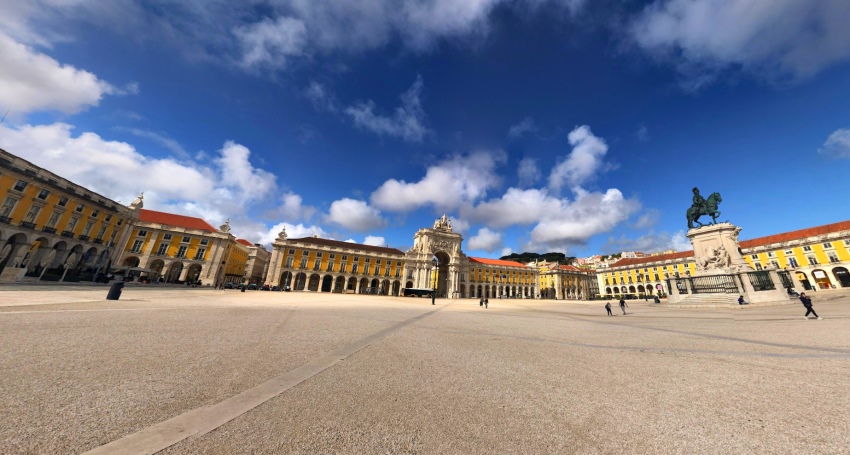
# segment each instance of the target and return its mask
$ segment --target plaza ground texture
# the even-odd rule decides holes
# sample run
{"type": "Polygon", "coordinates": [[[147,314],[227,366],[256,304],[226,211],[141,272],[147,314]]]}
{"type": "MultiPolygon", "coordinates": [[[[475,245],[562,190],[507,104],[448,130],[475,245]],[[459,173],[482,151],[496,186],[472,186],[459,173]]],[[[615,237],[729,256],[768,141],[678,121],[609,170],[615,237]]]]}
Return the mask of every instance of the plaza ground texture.
{"type": "Polygon", "coordinates": [[[333,453],[410,453],[483,454],[506,453],[850,453],[850,296],[837,291],[813,293],[814,307],[824,320],[804,320],[802,304],[745,308],[682,309],[631,300],[625,317],[614,302],[614,317],[607,316],[602,302],[491,299],[489,309],[479,307],[477,300],[438,300],[434,307],[429,299],[309,293],[127,287],[118,301],[105,301],[107,287],[45,286],[0,286],[0,415],[0,454],[143,453],[188,454],[333,453]]]}

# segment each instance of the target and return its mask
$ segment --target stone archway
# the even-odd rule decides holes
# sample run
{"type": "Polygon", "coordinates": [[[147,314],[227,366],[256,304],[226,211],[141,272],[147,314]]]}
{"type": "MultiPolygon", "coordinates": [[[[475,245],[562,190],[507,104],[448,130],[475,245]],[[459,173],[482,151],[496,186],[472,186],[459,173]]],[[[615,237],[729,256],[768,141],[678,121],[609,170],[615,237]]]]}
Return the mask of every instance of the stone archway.
{"type": "Polygon", "coordinates": [[[334,283],[334,287],[332,292],[337,293],[343,293],[346,281],[344,276],[338,276],[335,281],[334,283]]]}
{"type": "Polygon", "coordinates": [[[366,290],[368,287],[369,282],[367,278],[362,278],[359,282],[359,287],[358,292],[362,294],[367,292],[366,290]]]}
{"type": "Polygon", "coordinates": [[[390,288],[390,284],[389,280],[383,280],[380,285],[380,294],[383,295],[389,295],[390,288]]]}
{"type": "Polygon", "coordinates": [[[280,290],[286,290],[288,286],[291,289],[293,275],[291,271],[284,271],[281,275],[279,283],[280,290]]]}
{"type": "Polygon", "coordinates": [[[163,271],[164,267],[164,261],[160,259],[156,259],[149,264],[148,267],[151,270],[150,275],[152,281],[158,281],[162,276],[163,271]]]}
{"type": "Polygon", "coordinates": [[[841,287],[850,287],[850,273],[847,268],[843,267],[837,267],[832,269],[833,275],[841,287]]]}
{"type": "Polygon", "coordinates": [[[129,267],[131,268],[138,267],[140,263],[140,259],[137,257],[133,256],[125,258],[121,265],[123,267],[129,267]]]}
{"type": "Polygon", "coordinates": [[[306,287],[307,279],[306,273],[302,272],[301,272],[296,275],[296,279],[295,286],[294,290],[299,291],[304,291],[306,287]]]}
{"type": "Polygon", "coordinates": [[[401,282],[396,280],[392,284],[392,295],[395,296],[399,296],[400,294],[401,282]]]}
{"type": "Polygon", "coordinates": [[[194,283],[198,282],[202,271],[202,264],[190,264],[187,271],[186,280],[187,281],[194,283]]]}
{"type": "Polygon", "coordinates": [[[181,275],[184,267],[183,263],[179,261],[174,261],[168,266],[168,270],[165,276],[165,281],[168,283],[174,283],[179,281],[181,275]]]}
{"type": "Polygon", "coordinates": [[[320,278],[318,274],[312,274],[309,279],[307,291],[317,292],[319,288],[320,278]]]}
{"type": "Polygon", "coordinates": [[[356,292],[357,288],[357,279],[354,277],[350,277],[347,282],[347,285],[346,290],[352,292],[356,292]]]}
{"type": "Polygon", "coordinates": [[[333,281],[333,277],[330,275],[326,275],[322,278],[321,283],[321,292],[330,292],[332,291],[333,281]]]}

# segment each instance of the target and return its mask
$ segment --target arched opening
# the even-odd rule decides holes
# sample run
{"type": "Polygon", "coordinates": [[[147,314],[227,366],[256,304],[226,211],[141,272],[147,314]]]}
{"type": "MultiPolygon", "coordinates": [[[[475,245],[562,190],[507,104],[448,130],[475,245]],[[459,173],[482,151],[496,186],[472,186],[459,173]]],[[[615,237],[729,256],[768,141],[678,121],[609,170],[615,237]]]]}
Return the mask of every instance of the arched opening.
{"type": "Polygon", "coordinates": [[[18,233],[11,236],[0,249],[0,271],[7,267],[14,268],[20,268],[20,262],[28,250],[28,241],[27,236],[21,233],[18,233]]]}
{"type": "Polygon", "coordinates": [[[284,271],[281,275],[279,287],[283,290],[291,289],[293,275],[291,271],[284,271]]]}
{"type": "Polygon", "coordinates": [[[825,271],[820,269],[816,269],[811,272],[814,279],[816,285],[818,289],[828,289],[832,288],[832,283],[829,277],[825,271]]]}
{"type": "Polygon", "coordinates": [[[132,268],[134,267],[138,267],[140,263],[140,259],[138,257],[132,256],[134,257],[129,257],[124,260],[121,265],[123,267],[128,267],[132,268]]]}
{"type": "Polygon", "coordinates": [[[333,292],[336,293],[343,293],[346,281],[344,276],[340,276],[338,277],[337,277],[334,283],[334,287],[333,292]]]}
{"type": "Polygon", "coordinates": [[[459,286],[460,298],[465,298],[466,296],[466,287],[465,285],[461,285],[459,286]]]}
{"type": "Polygon", "coordinates": [[[837,267],[832,269],[832,272],[836,280],[841,287],[850,287],[850,273],[847,268],[843,267],[837,267]]]}
{"type": "Polygon", "coordinates": [[[169,265],[165,280],[168,283],[174,283],[178,281],[182,273],[184,267],[182,262],[176,261],[178,262],[173,262],[169,265]]]}
{"type": "Polygon", "coordinates": [[[383,280],[380,285],[380,295],[389,295],[390,288],[390,284],[389,280],[383,280]]]}
{"type": "Polygon", "coordinates": [[[359,282],[359,287],[358,292],[362,294],[367,293],[367,289],[369,284],[369,282],[367,278],[362,278],[359,282]]]}
{"type": "Polygon", "coordinates": [[[295,284],[295,288],[293,288],[297,291],[304,291],[306,287],[307,279],[306,273],[302,272],[301,272],[296,275],[295,284]]]}
{"type": "Polygon", "coordinates": [[[314,292],[318,292],[320,280],[320,278],[318,274],[312,274],[309,279],[308,286],[307,290],[310,291],[314,292]]]}
{"type": "Polygon", "coordinates": [[[352,292],[356,292],[357,286],[357,279],[354,277],[352,277],[348,279],[347,286],[346,290],[352,292]]]}
{"type": "Polygon", "coordinates": [[[437,291],[436,296],[444,298],[448,297],[448,281],[450,257],[447,253],[440,251],[435,254],[439,262],[436,275],[433,279],[436,279],[436,286],[437,291]]]}
{"type": "Polygon", "coordinates": [[[401,283],[397,280],[393,282],[392,287],[392,295],[395,296],[399,296],[400,294],[401,283]]]}
{"type": "MultiPolygon", "coordinates": [[[[148,267],[151,271],[149,275],[152,282],[158,282],[162,280],[163,271],[165,266],[164,261],[160,259],[156,259],[149,264],[148,267]]],[[[197,273],[200,274],[200,271],[197,273]]]]}
{"type": "Polygon", "coordinates": [[[197,284],[199,284],[202,268],[202,264],[189,264],[188,269],[186,277],[186,281],[197,284]]]}
{"type": "Polygon", "coordinates": [[[321,292],[331,292],[333,285],[333,277],[329,275],[327,275],[322,278],[321,287],[321,292]]]}
{"type": "Polygon", "coordinates": [[[407,281],[405,285],[405,288],[408,289],[413,288],[413,282],[409,281],[407,281]]]}
{"type": "Polygon", "coordinates": [[[645,289],[643,285],[638,285],[637,287],[637,291],[639,295],[644,295],[645,293],[645,289]]]}
{"type": "Polygon", "coordinates": [[[802,272],[796,272],[797,274],[798,279],[805,290],[812,290],[812,284],[810,283],[806,274],[802,272]]]}

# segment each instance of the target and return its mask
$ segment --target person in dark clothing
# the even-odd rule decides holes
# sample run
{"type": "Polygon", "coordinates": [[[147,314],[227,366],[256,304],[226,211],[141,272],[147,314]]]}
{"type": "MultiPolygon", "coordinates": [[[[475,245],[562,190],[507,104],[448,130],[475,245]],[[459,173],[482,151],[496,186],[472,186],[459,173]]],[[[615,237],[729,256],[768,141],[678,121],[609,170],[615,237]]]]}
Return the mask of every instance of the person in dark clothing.
{"type": "Polygon", "coordinates": [[[486,310],[488,307],[489,299],[487,298],[484,299],[484,304],[486,310]]]}
{"type": "Polygon", "coordinates": [[[738,303],[740,305],[744,305],[745,303],[743,296],[741,296],[743,295],[739,296],[738,303]]]}
{"type": "Polygon", "coordinates": [[[479,306],[482,307],[484,306],[484,297],[481,297],[480,299],[479,306]]]}
{"type": "Polygon", "coordinates": [[[623,313],[623,315],[626,315],[626,311],[625,308],[627,308],[627,305],[624,299],[621,298],[619,302],[619,305],[623,313]]]}
{"type": "Polygon", "coordinates": [[[806,314],[805,314],[804,318],[808,320],[809,318],[809,314],[813,314],[817,320],[823,319],[817,315],[812,306],[812,302],[810,298],[806,296],[806,292],[800,293],[800,299],[802,303],[807,310],[806,314]]]}
{"type": "Polygon", "coordinates": [[[611,307],[612,309],[610,302],[607,302],[605,306],[606,311],[608,316],[612,316],[612,312],[611,307]]]}

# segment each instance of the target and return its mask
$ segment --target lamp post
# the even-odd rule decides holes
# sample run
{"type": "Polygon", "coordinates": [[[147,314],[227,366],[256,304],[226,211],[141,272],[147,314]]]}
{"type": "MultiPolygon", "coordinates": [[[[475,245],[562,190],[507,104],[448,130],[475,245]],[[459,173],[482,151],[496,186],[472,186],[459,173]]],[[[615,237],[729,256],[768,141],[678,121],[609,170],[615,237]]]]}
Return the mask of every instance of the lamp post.
{"type": "Polygon", "coordinates": [[[435,305],[435,300],[437,289],[437,282],[438,272],[439,260],[435,255],[432,259],[433,268],[432,269],[432,305],[435,305]],[[436,274],[437,277],[433,276],[436,274]]]}

